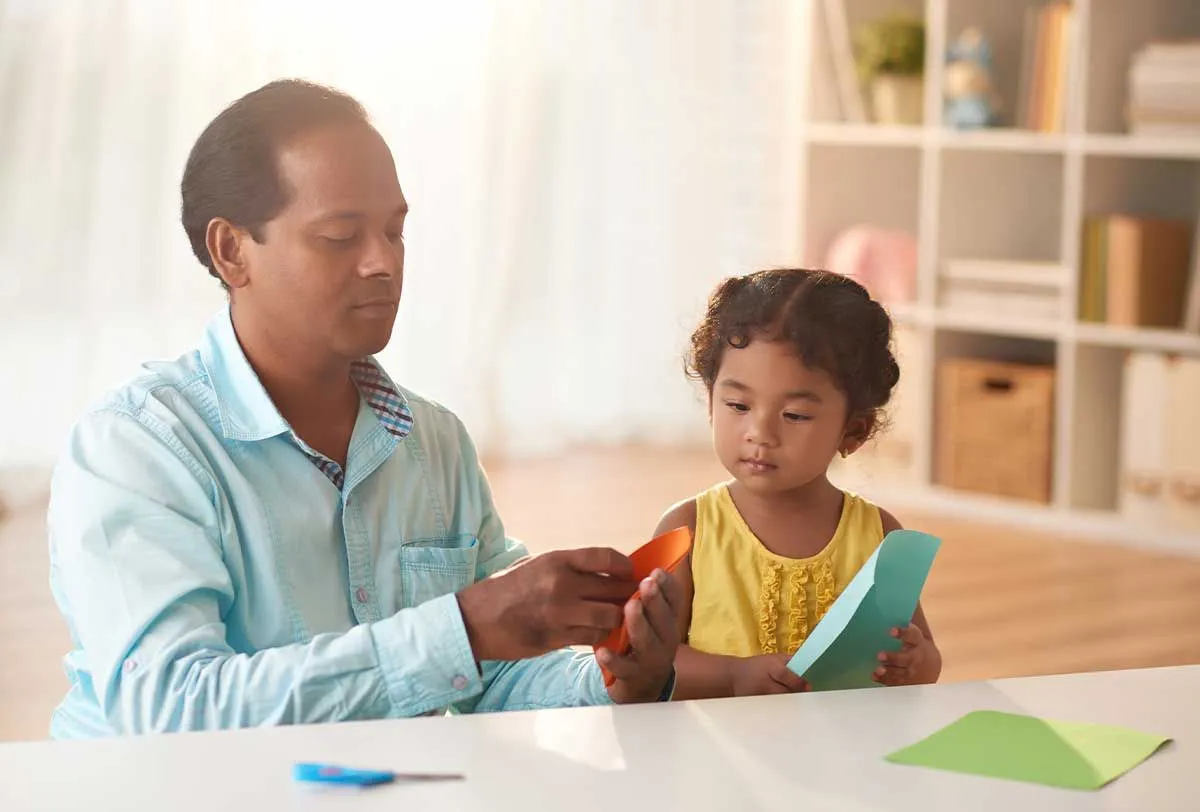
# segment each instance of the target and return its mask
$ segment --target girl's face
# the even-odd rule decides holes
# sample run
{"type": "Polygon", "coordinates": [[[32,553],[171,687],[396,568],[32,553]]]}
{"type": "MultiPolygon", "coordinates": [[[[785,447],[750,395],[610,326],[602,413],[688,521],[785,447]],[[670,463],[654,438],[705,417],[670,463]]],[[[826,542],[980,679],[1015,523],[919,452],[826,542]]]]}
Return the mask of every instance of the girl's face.
{"type": "Polygon", "coordinates": [[[856,449],[858,444],[847,431],[847,400],[827,373],[806,367],[785,343],[754,339],[744,348],[725,347],[710,399],[710,413],[717,456],[726,469],[745,487],[757,493],[778,493],[805,486],[825,474],[835,454],[856,449]]]}

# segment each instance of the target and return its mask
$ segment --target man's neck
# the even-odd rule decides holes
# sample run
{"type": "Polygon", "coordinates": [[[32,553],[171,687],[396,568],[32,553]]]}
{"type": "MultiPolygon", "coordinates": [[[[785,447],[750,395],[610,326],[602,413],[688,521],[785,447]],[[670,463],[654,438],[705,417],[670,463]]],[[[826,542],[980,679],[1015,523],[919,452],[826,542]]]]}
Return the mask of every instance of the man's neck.
{"type": "Polygon", "coordinates": [[[357,410],[358,396],[351,377],[351,362],[291,341],[284,346],[269,331],[260,327],[252,318],[240,317],[237,308],[230,308],[234,331],[244,354],[279,412],[290,425],[299,430],[313,423],[334,423],[352,419],[357,410]]]}

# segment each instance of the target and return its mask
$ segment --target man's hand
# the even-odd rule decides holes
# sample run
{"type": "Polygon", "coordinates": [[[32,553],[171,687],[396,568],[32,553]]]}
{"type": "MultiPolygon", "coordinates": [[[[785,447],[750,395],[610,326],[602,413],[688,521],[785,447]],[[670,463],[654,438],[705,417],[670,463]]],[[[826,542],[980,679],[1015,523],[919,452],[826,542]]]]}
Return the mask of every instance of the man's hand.
{"type": "Polygon", "coordinates": [[[786,667],[791,657],[786,654],[768,654],[744,658],[733,659],[731,663],[731,681],[733,696],[746,696],[803,692],[809,690],[808,683],[786,667]]]}
{"type": "Polygon", "coordinates": [[[923,684],[935,682],[941,670],[941,655],[934,643],[928,638],[916,624],[911,624],[902,629],[891,629],[891,635],[902,642],[902,650],[894,652],[881,652],[878,657],[881,665],[873,674],[873,679],[877,682],[886,685],[900,685],[923,684]]]}
{"type": "Polygon", "coordinates": [[[656,569],[650,576],[642,581],[635,596],[625,604],[624,616],[631,648],[625,657],[602,647],[597,653],[597,660],[616,678],[608,692],[615,703],[622,704],[657,701],[672,674],[674,660],[681,636],[679,616],[683,603],[683,590],[677,579],[660,569],[656,569]]]}
{"type": "Polygon", "coordinates": [[[632,579],[633,567],[628,558],[610,549],[594,548],[553,552],[523,561],[506,572],[477,583],[458,593],[458,600],[469,640],[476,660],[518,660],[537,656],[566,646],[599,644],[622,622],[622,603],[638,588],[632,579]]]}

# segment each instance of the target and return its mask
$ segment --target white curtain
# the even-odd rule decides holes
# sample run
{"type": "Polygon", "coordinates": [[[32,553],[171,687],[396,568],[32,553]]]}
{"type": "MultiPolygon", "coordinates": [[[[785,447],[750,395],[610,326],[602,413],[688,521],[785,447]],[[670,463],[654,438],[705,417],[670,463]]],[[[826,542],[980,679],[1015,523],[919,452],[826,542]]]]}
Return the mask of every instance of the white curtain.
{"type": "Polygon", "coordinates": [[[222,297],[219,287],[192,258],[178,220],[178,183],[187,151],[203,126],[232,99],[276,77],[302,76],[338,86],[362,100],[392,148],[410,204],[406,288],[396,332],[382,359],[396,379],[457,411],[488,454],[552,453],[579,442],[688,442],[704,435],[701,399],[679,368],[686,337],[710,287],[723,275],[795,260],[796,195],[803,0],[528,0],[428,2],[340,0],[0,0],[0,451],[0,466],[51,463],[73,418],[104,389],[128,377],[142,360],[173,356],[190,348],[222,297]]]}

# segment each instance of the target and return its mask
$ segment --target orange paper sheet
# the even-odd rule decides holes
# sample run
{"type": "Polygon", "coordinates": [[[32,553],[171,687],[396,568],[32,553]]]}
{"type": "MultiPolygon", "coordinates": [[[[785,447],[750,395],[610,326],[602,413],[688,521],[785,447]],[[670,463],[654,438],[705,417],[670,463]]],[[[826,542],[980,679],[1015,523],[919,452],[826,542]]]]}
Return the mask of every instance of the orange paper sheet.
{"type": "MultiPolygon", "coordinates": [[[[692,534],[688,528],[681,527],[658,536],[630,555],[634,568],[634,578],[638,584],[656,569],[661,569],[671,573],[684,560],[691,546],[692,534]]],[[[607,640],[594,650],[605,647],[617,655],[627,655],[631,647],[627,630],[624,623],[612,632],[607,640]]],[[[606,686],[612,685],[615,680],[613,675],[601,666],[606,686]]]]}

